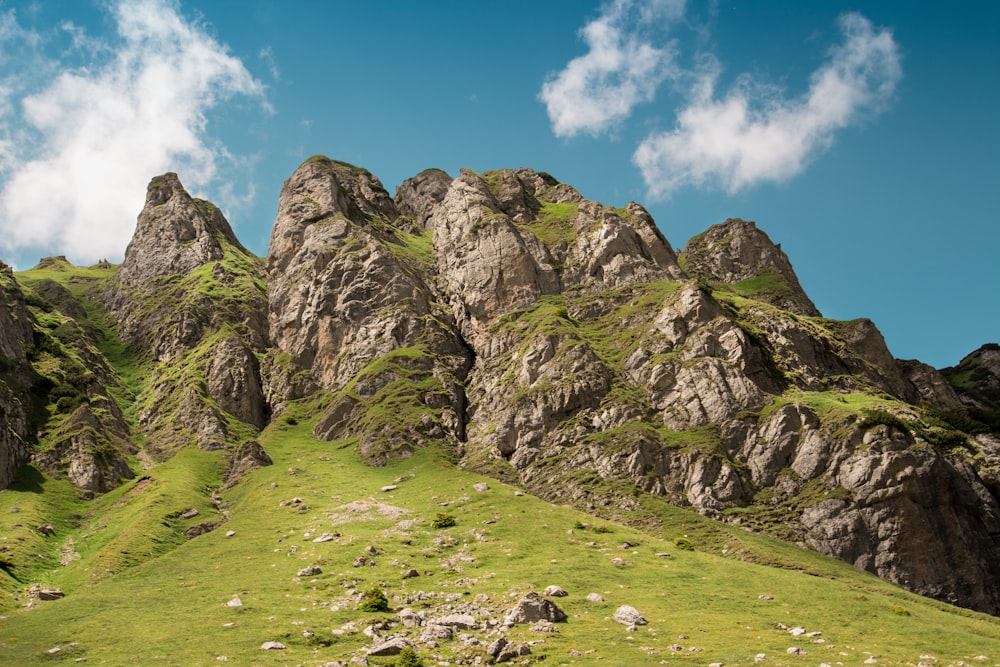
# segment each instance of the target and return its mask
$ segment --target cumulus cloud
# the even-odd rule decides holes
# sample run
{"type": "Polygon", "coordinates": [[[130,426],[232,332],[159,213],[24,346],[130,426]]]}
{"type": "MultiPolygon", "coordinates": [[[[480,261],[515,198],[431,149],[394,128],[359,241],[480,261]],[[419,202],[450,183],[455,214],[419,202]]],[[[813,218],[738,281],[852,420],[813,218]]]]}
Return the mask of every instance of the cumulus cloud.
{"type": "Polygon", "coordinates": [[[650,2],[637,2],[633,0],[617,0],[605,6],[600,16],[581,29],[581,36],[589,49],[587,53],[570,61],[564,69],[544,84],[539,97],[545,103],[554,133],[562,138],[582,133],[597,135],[629,116],[635,106],[652,100],[659,85],[675,73],[673,45],[669,43],[661,47],[653,46],[647,33],[660,34],[684,14],[684,0],[657,0],[650,2]]]}
{"type": "Polygon", "coordinates": [[[797,99],[785,99],[778,91],[745,78],[722,96],[716,96],[718,64],[711,65],[701,72],[687,106],[678,112],[676,127],[671,131],[652,134],[640,144],[633,157],[653,197],[665,197],[683,186],[720,187],[732,193],[762,182],[785,180],[801,172],[812,158],[830,146],[836,132],[886,108],[902,75],[900,52],[889,29],[877,29],[864,17],[853,12],[840,17],[843,42],[831,50],[824,65],[812,74],[808,91],[797,99]]]}
{"type": "MultiPolygon", "coordinates": [[[[25,134],[18,148],[2,155],[3,183],[0,193],[0,245],[7,251],[28,248],[55,250],[80,262],[119,257],[132,233],[149,178],[165,171],[178,171],[188,188],[219,187],[220,168],[233,160],[224,147],[208,136],[206,112],[232,96],[247,96],[263,103],[263,85],[199,24],[184,19],[172,0],[119,0],[110,6],[117,33],[115,40],[91,39],[72,26],[64,25],[76,49],[87,49],[92,61],[69,69],[56,61],[54,74],[39,88],[19,98],[13,111],[0,115],[0,138],[25,134]]],[[[7,90],[15,90],[10,74],[5,81],[7,90]]]]}

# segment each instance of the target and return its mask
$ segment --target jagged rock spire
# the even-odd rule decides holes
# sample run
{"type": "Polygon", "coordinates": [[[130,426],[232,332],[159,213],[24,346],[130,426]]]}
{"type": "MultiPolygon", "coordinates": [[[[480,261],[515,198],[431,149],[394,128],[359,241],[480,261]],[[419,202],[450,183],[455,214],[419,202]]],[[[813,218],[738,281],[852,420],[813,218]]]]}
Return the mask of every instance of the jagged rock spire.
{"type": "Polygon", "coordinates": [[[244,253],[249,254],[237,239],[228,221],[216,206],[204,200],[192,198],[182,185],[177,175],[171,172],[153,178],[148,186],[145,205],[138,217],[135,233],[127,248],[124,261],[116,278],[124,286],[136,288],[157,276],[189,273],[200,265],[223,258],[226,243],[244,253]]]}
{"type": "Polygon", "coordinates": [[[800,315],[819,316],[820,312],[806,294],[800,285],[787,255],[762,231],[757,228],[754,222],[731,218],[722,223],[712,226],[705,232],[692,238],[684,249],[685,268],[688,273],[705,281],[734,284],[758,278],[762,283],[753,296],[800,315]]]}

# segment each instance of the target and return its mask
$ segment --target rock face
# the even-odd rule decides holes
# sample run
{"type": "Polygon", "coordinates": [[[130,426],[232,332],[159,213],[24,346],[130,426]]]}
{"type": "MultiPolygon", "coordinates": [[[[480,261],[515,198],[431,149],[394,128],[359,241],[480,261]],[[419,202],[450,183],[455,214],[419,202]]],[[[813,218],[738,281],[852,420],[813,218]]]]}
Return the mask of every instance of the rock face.
{"type": "Polygon", "coordinates": [[[445,439],[455,448],[464,437],[464,396],[460,386],[471,360],[449,314],[436,303],[427,281],[435,254],[428,234],[400,212],[379,181],[366,171],[319,156],[306,161],[283,185],[268,258],[269,324],[274,347],[269,362],[269,397],[278,412],[284,402],[320,387],[335,395],[316,426],[316,436],[329,440],[343,438],[349,431],[360,438],[360,454],[373,463],[385,462],[388,456],[405,456],[430,438],[445,439]]]}
{"type": "Polygon", "coordinates": [[[740,285],[743,291],[752,293],[754,297],[772,304],[784,310],[801,315],[820,316],[819,312],[800,286],[789,259],[778,245],[774,245],[766,234],[757,228],[754,222],[730,218],[724,223],[712,226],[705,232],[691,239],[684,250],[686,270],[710,282],[740,285]]]}
{"type": "MultiPolygon", "coordinates": [[[[0,456],[0,489],[8,486],[20,464],[30,459],[43,470],[56,477],[64,476],[80,489],[99,492],[108,491],[133,475],[126,458],[135,451],[126,421],[110,390],[121,387],[117,377],[102,355],[95,350],[82,326],[87,313],[68,290],[52,280],[37,280],[22,289],[6,266],[0,265],[0,420],[0,456]],[[41,326],[27,306],[26,293],[37,312],[45,317],[45,326],[41,326]],[[46,398],[52,402],[54,410],[30,409],[46,398]]],[[[69,266],[64,258],[50,258],[39,263],[39,268],[58,271],[69,266]]]]}
{"type": "MultiPolygon", "coordinates": [[[[97,349],[77,290],[40,276],[25,291],[0,266],[0,270],[0,486],[26,458],[90,491],[106,491],[132,473],[124,463],[135,448],[126,414],[133,414],[149,454],[163,459],[187,446],[230,450],[227,485],[270,460],[252,437],[277,417],[290,421],[306,404],[282,416],[293,401],[308,397],[316,437],[354,448],[375,466],[425,447],[439,448],[460,465],[519,484],[542,497],[600,512],[634,509],[640,489],[707,515],[812,547],[928,595],[996,614],[1000,605],[1000,346],[986,345],[943,374],[919,362],[894,360],[875,324],[865,319],[843,322],[823,318],[803,291],[785,253],[751,222],[733,219],[712,227],[676,255],[646,210],[634,202],[617,209],[594,202],[547,174],[526,169],[449,174],[430,169],[401,184],[394,197],[365,169],[319,156],[308,159],[284,182],[266,263],[244,250],[218,208],[189,196],[173,173],[153,179],[124,263],[99,293],[142,377],[128,411],[129,391],[97,349]],[[24,406],[43,394],[57,417],[37,424],[24,406]],[[51,446],[32,452],[34,431],[51,446]],[[31,358],[42,347],[46,364],[31,358]]],[[[559,620],[538,595],[511,611],[510,619],[559,620]]],[[[46,272],[68,266],[62,258],[51,258],[46,272]]]]}
{"type": "Polygon", "coordinates": [[[969,354],[955,367],[943,369],[942,373],[955,385],[959,392],[962,403],[976,409],[980,415],[988,418],[985,413],[995,413],[1000,411],[1000,344],[990,343],[969,354]]]}
{"type": "Polygon", "coordinates": [[[239,438],[237,424],[242,423],[259,430],[267,422],[268,408],[263,392],[258,359],[267,342],[266,309],[263,263],[240,245],[221,211],[209,202],[191,198],[173,172],[152,179],[135,233],[112,285],[105,295],[108,311],[118,320],[119,334],[150,366],[151,379],[139,401],[139,423],[154,456],[163,457],[185,445],[193,443],[206,450],[219,449],[239,438]]]}
{"type": "Polygon", "coordinates": [[[28,459],[29,451],[25,441],[28,437],[27,393],[24,388],[29,380],[26,350],[33,340],[33,328],[25,305],[23,293],[14,277],[10,267],[0,261],[0,490],[8,487],[21,464],[28,459]]]}

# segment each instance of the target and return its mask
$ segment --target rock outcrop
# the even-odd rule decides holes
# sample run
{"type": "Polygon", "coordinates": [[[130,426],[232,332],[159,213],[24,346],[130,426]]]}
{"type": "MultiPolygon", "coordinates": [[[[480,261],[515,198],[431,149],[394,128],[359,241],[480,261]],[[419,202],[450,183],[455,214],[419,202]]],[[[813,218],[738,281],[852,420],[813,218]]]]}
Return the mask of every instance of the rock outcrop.
{"type": "Polygon", "coordinates": [[[26,351],[33,341],[33,329],[21,290],[10,267],[0,261],[0,491],[9,486],[21,464],[29,458],[29,451],[25,441],[28,437],[28,419],[26,386],[29,381],[26,351]]]}
{"type": "Polygon", "coordinates": [[[773,244],[767,235],[756,227],[755,222],[738,219],[730,219],[721,224],[714,225],[705,232],[691,239],[684,250],[685,268],[691,274],[707,281],[739,285],[742,292],[798,315],[819,316],[820,313],[801,287],[788,258],[778,245],[773,244]]]}
{"type": "Polygon", "coordinates": [[[221,211],[208,201],[191,198],[173,172],[151,179],[144,208],[139,215],[135,234],[105,298],[108,310],[117,321],[119,335],[149,367],[150,380],[139,400],[139,423],[153,455],[162,457],[192,442],[205,450],[220,449],[241,439],[241,423],[258,430],[266,423],[269,409],[264,396],[258,359],[267,343],[265,280],[263,262],[241,246],[221,211]]]}
{"type": "Polygon", "coordinates": [[[362,455],[371,462],[385,462],[390,455],[405,456],[431,438],[445,439],[455,448],[464,437],[464,393],[461,386],[470,362],[469,355],[448,314],[436,303],[426,279],[432,277],[433,251],[427,233],[402,214],[378,180],[365,170],[319,156],[306,161],[283,185],[268,257],[269,321],[273,348],[268,363],[268,396],[277,413],[285,402],[317,388],[332,392],[333,398],[317,424],[316,435],[326,440],[357,436],[362,455]]]}

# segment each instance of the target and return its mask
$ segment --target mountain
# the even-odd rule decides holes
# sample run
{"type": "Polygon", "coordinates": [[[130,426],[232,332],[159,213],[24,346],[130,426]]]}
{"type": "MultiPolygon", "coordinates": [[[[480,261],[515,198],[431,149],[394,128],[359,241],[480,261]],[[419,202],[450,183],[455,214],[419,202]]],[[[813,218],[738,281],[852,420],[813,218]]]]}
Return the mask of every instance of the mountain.
{"type": "MultiPolygon", "coordinates": [[[[396,564],[412,558],[417,506],[376,501],[378,493],[415,494],[429,503],[489,514],[465,539],[485,542],[510,500],[482,506],[472,485],[523,490],[540,500],[585,511],[590,518],[531,499],[532,512],[556,512],[582,536],[598,526],[628,535],[627,543],[662,540],[682,526],[698,539],[679,535],[662,550],[721,548],[727,564],[746,574],[744,560],[851,578],[817,556],[831,556],[918,594],[1000,616],[1000,347],[987,344],[951,370],[893,358],[873,322],[826,320],[801,288],[787,255],[752,222],[732,218],[705,231],[676,254],[646,210],[634,202],[617,209],[590,200],[548,174],[522,169],[451,175],[429,169],[401,184],[393,198],[369,171],[317,155],[304,162],[283,185],[266,260],[244,249],[218,207],[190,196],[174,173],[153,178],[123,263],[80,268],[54,257],[19,275],[0,265],[0,488],[0,504],[12,510],[0,552],[3,607],[36,602],[46,582],[65,581],[65,610],[168,571],[196,553],[208,563],[265,557],[273,548],[222,538],[222,526],[269,527],[280,543],[306,533],[341,544],[340,515],[397,513],[396,564]],[[289,533],[272,512],[312,521],[289,533]],[[344,469],[343,480],[321,467],[344,469]]],[[[459,574],[465,548],[441,533],[421,549],[459,574]]],[[[464,607],[451,599],[451,614],[472,614],[485,632],[503,605],[464,607]]],[[[504,532],[508,558],[527,536],[504,532]]],[[[340,574],[357,601],[362,578],[340,574]]],[[[536,549],[561,559],[548,541],[536,549]]]]}

